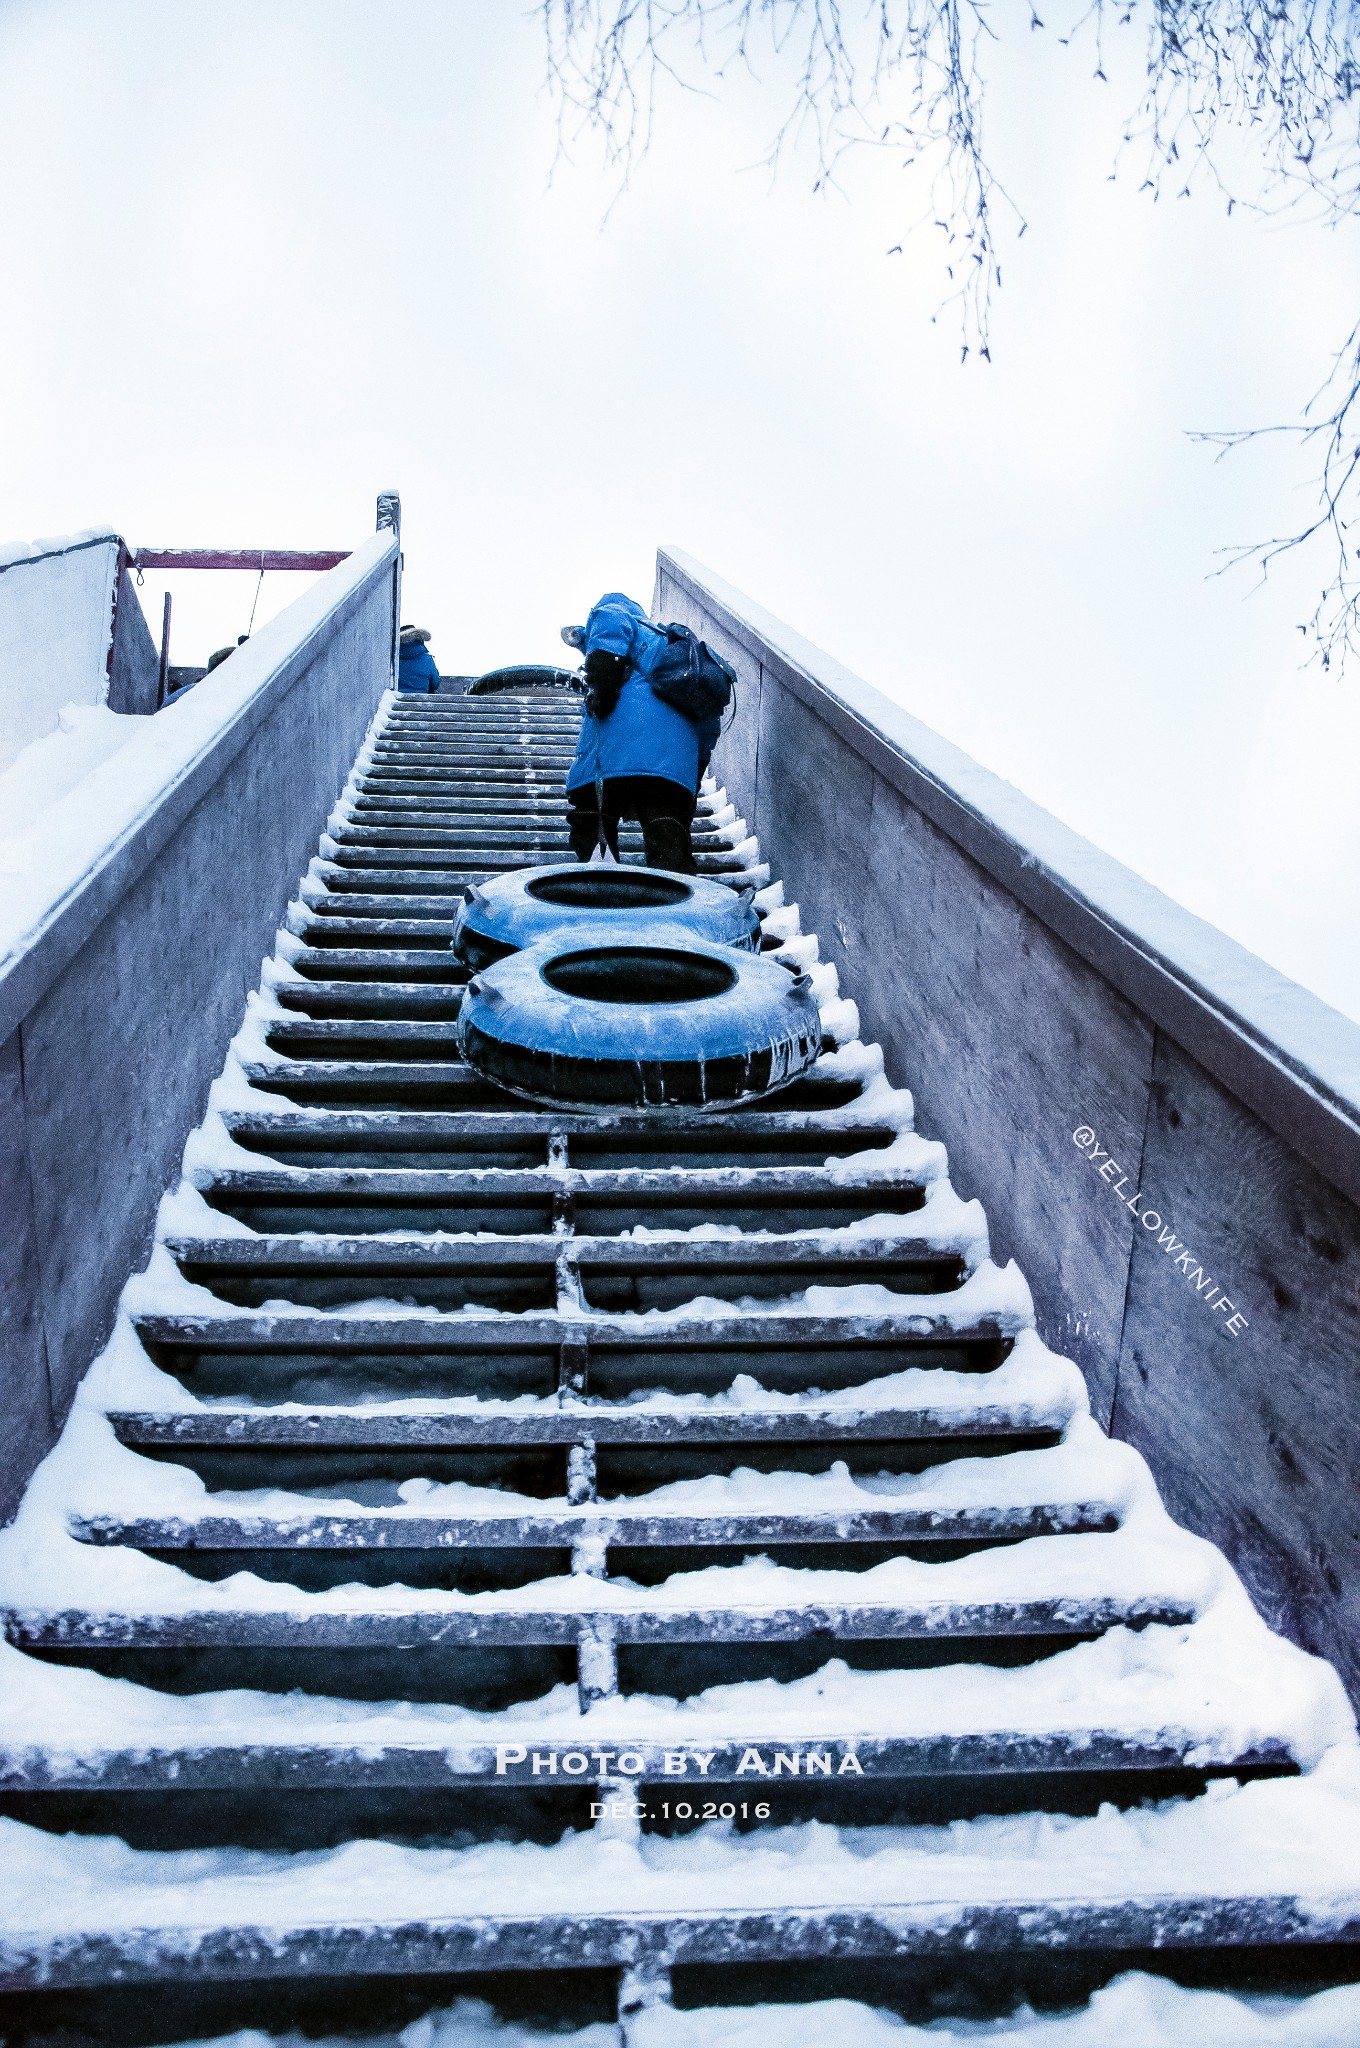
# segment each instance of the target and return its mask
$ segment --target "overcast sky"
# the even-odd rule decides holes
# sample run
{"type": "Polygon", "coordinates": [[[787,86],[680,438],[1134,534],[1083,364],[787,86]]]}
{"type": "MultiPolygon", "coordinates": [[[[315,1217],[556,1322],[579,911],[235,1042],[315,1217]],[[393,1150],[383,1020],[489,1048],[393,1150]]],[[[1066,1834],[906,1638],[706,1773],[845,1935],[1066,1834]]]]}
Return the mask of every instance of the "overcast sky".
{"type": "MultiPolygon", "coordinates": [[[[1130,174],[1108,179],[1134,72],[1092,84],[1090,52],[1023,31],[1026,8],[1001,11],[992,119],[1000,165],[1032,225],[1008,258],[991,365],[960,365],[956,326],[930,320],[944,282],[929,235],[903,235],[922,202],[887,155],[852,164],[840,194],[813,195],[810,162],[793,158],[776,182],[757,166],[780,109],[772,82],[744,81],[710,98],[665,94],[656,144],[620,202],[589,146],[553,175],[554,125],[537,26],[516,0],[223,0],[216,7],[0,0],[1,540],[113,523],[135,543],[347,546],[371,529],[377,490],[402,491],[408,616],[432,628],[436,658],[451,673],[557,653],[556,628],[609,586],[649,598],[657,544],[691,551],[1097,842],[1352,1015],[1360,1016],[1360,665],[1348,682],[1298,665],[1317,567],[1294,563],[1252,597],[1249,578],[1210,580],[1217,547],[1271,532],[1306,507],[1301,458],[1283,441],[1215,465],[1185,430],[1293,417],[1350,327],[1359,268],[1355,235],[1234,215],[1209,195],[1152,205],[1130,174]]],[[[251,580],[178,579],[174,659],[193,661],[246,627],[251,580]]],[[[260,619],[290,595],[268,579],[260,619]]]]}

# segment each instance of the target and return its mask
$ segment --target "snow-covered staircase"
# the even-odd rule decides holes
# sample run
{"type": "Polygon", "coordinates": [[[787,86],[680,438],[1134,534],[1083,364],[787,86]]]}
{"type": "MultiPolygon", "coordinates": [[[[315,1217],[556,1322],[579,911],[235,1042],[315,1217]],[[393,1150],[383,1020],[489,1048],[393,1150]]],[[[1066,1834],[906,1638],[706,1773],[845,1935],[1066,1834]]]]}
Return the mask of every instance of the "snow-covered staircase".
{"type": "Polygon", "coordinates": [[[498,869],[567,856],[560,787],[579,712],[567,691],[388,700],[365,747],[161,1215],[156,1249],[0,1553],[6,1628],[0,1710],[0,2020],[98,2035],[115,1986],[160,1987],[139,2026],[146,2040],[212,2030],[223,2013],[267,2026],[308,1979],[321,2016],[385,1985],[397,2010],[448,2000],[455,1982],[540,1982],[553,2009],[598,2018],[603,1983],[625,2026],[658,2001],[844,1994],[944,2001],[1086,1985],[1157,1952],[1171,1972],[1345,1977],[1360,1934],[1360,1788],[1351,1715],[1332,1671],[1269,1634],[1218,1554],[1168,1522],[1142,1461],[1091,1422],[1079,1372],[1042,1345],[1022,1275],[990,1263],[984,1212],[951,1190],[943,1148],[914,1135],[911,1112],[721,790],[704,794],[694,836],[701,871],[758,887],[766,944],[814,972],[828,1039],[821,1063],[769,1105],[675,1125],[528,1109],[458,1063],[452,1037],[464,975],[448,943],[465,885],[498,869]]]}

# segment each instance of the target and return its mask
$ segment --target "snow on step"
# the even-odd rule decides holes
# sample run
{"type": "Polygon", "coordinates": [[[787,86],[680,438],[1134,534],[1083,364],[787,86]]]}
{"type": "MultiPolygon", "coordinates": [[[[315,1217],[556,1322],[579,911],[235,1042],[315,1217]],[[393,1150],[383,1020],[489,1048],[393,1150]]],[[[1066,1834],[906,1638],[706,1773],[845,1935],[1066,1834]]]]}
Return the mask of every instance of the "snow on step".
{"type": "Polygon", "coordinates": [[[1142,1946],[1202,1938],[1205,1925],[1222,1940],[1354,1939],[1360,1930],[1360,1783],[1353,1751],[1327,1759],[1308,1780],[1254,1783],[1167,1808],[1066,1820],[1045,1815],[992,1818],[940,1827],[845,1831],[813,1825],[677,1840],[596,1829],[566,1836],[557,1846],[487,1843],[468,1850],[419,1850],[371,1840],[305,1859],[235,1851],[137,1852],[116,1841],[76,1841],[0,1822],[0,1963],[10,1983],[98,1981],[116,1957],[119,1977],[236,1973],[284,1974],[289,1967],[373,1968],[384,1951],[400,1969],[481,1960],[561,1962],[568,1929],[572,1960],[626,1961],[632,1936],[648,1930],[668,1963],[744,1953],[806,1957],[851,1935],[861,1953],[985,1951],[1048,1938],[1091,1938],[1117,1914],[1142,1946]]]}
{"type": "Polygon", "coordinates": [[[582,1715],[575,1686],[487,1713],[449,1703],[361,1701],[242,1690],[183,1698],[80,1669],[57,1669],[0,1645],[0,1781],[8,1785],[164,1782],[231,1783],[258,1768],[256,1752],[273,1754],[292,1782],[321,1782],[340,1769],[359,1782],[534,1781],[533,1755],[586,1753],[588,1782],[607,1775],[621,1754],[640,1758],[639,1779],[733,1782],[782,1773],[774,1752],[831,1754],[837,1772],[852,1751],[864,1775],[1078,1767],[1123,1759],[1213,1767],[1276,1761],[1309,1766],[1348,1733],[1346,1707],[1326,1672],[1265,1630],[1237,1596],[1216,1602],[1201,1620],[1179,1629],[1117,1630],[1017,1670],[970,1665],[888,1673],[856,1670],[835,1658],[809,1679],[728,1684],[682,1700],[614,1694],[582,1715]]]}
{"type": "MultiPolygon", "coordinates": [[[[16,1524],[0,1541],[0,1598],[19,1641],[255,1641],[283,1630],[290,1641],[395,1643],[423,1641],[577,1642],[588,1623],[606,1623],[617,1640],[789,1640],[812,1624],[848,1638],[878,1635],[904,1639],[1098,1629],[1133,1620],[1185,1621],[1204,1609],[1230,1574],[1213,1549],[1169,1522],[1136,1455],[1086,1427],[1063,1453],[1073,1477],[1083,1465],[1105,1473],[1121,1519],[1108,1534],[1053,1534],[932,1564],[901,1556],[863,1570],[802,1570],[759,1557],[737,1566],[697,1565],[651,1587],[574,1571],[523,1586],[470,1593],[442,1589],[344,1584],[313,1592],[241,1572],[222,1582],[205,1582],[128,1546],[78,1541],[71,1526],[117,1512],[120,1496],[138,1516],[160,1496],[168,1504],[204,1501],[202,1485],[173,1467],[152,1466],[118,1443],[105,1417],[83,1404],[30,1487],[16,1524]]],[[[1045,1451],[922,1476],[919,1496],[985,1502],[993,1465],[1010,1464],[1017,1497],[1042,1493],[1045,1451]]],[[[763,1490],[797,1500],[816,1492],[797,1475],[776,1476],[763,1490]]],[[[418,1520],[423,1502],[386,1513],[387,1521],[418,1520]]],[[[750,1474],[738,1488],[759,1494],[763,1482],[750,1474]]],[[[1006,1499],[1004,1477],[991,1498],[1006,1499]]],[[[833,1476],[830,1484],[864,1492],[833,1476]]]]}

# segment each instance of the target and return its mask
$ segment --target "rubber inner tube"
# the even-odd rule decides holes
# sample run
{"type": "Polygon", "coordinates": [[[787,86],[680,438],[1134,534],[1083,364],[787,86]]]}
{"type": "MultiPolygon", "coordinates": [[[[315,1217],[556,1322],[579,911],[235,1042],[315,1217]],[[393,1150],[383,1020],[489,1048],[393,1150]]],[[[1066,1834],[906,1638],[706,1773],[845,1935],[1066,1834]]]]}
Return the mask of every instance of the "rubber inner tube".
{"type": "Polygon", "coordinates": [[[466,694],[489,694],[501,691],[549,687],[554,688],[580,690],[582,685],[579,673],[546,665],[518,665],[493,670],[474,679],[467,687],[466,694]]]}
{"type": "Polygon", "coordinates": [[[658,917],[682,929],[697,941],[757,952],[760,944],[760,921],[749,885],[738,890],[710,878],[614,863],[572,864],[513,870],[474,886],[458,913],[452,945],[459,958],[476,970],[519,950],[538,943],[570,926],[583,930],[626,920],[648,930],[658,917]]]}
{"type": "Polygon", "coordinates": [[[786,1085],[815,1060],[822,1049],[821,1023],[809,976],[758,955],[693,940],[687,932],[656,922],[643,933],[634,925],[567,929],[537,945],[506,956],[472,977],[465,992],[457,1030],[464,1059],[499,1085],[535,1101],[564,1106],[605,1104],[658,1111],[728,1106],[786,1085]]]}
{"type": "Polygon", "coordinates": [[[535,900],[572,909],[669,909],[692,900],[694,892],[681,877],[657,870],[638,870],[606,863],[538,874],[525,882],[526,893],[535,900]]]}
{"type": "Polygon", "coordinates": [[[703,954],[638,944],[631,946],[596,947],[552,958],[542,969],[542,978],[552,989],[584,1000],[635,1005],[681,1003],[712,999],[735,987],[738,977],[731,963],[703,954]]]}

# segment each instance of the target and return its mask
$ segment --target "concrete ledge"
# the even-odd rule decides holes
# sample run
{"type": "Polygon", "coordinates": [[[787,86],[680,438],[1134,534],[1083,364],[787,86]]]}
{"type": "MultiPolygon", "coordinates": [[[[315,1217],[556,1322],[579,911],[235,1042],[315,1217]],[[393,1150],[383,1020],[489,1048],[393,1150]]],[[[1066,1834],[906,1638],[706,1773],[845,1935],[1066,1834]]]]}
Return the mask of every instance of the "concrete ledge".
{"type": "Polygon", "coordinates": [[[53,1441],[83,1373],[110,1330],[123,1280],[145,1260],[157,1209],[280,922],[392,672],[399,542],[389,527],[308,590],[181,703],[135,725],[127,744],[59,802],[0,868],[0,1359],[0,1513],[11,1512],[33,1467],[53,1441]]]}
{"type": "Polygon", "coordinates": [[[1354,1396],[1360,1322],[1360,1029],[1095,848],[690,558],[658,556],[656,613],[688,622],[734,663],[740,682],[737,710],[714,763],[860,1009],[866,1035],[881,1040],[892,1078],[914,1090],[921,1130],[947,1143],[955,1186],[987,1204],[994,1254],[1024,1265],[1044,1338],[1082,1366],[1096,1417],[1148,1457],[1171,1512],[1225,1549],[1272,1625],[1333,1660],[1360,1701],[1360,1418],[1354,1396]]]}

